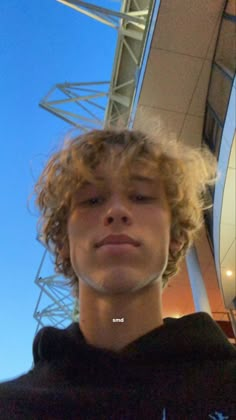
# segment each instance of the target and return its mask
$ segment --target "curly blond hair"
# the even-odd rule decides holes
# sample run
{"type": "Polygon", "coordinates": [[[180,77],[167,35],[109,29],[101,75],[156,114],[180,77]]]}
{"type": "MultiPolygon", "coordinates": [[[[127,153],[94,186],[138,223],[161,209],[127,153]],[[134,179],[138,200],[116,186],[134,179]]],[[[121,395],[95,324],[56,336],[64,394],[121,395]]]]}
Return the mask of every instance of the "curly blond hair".
{"type": "Polygon", "coordinates": [[[78,192],[84,181],[100,184],[94,177],[94,171],[100,162],[110,162],[113,169],[115,145],[119,145],[122,149],[119,154],[118,167],[116,161],[116,170],[121,176],[129,174],[134,163],[139,163],[150,169],[151,173],[162,179],[171,213],[171,239],[183,245],[176,253],[169,251],[168,262],[162,280],[163,288],[167,283],[169,278],[179,271],[180,262],[186,254],[188,249],[196,239],[199,231],[204,222],[203,211],[212,207],[212,203],[206,202],[206,192],[209,185],[214,185],[217,179],[217,160],[206,146],[195,148],[190,147],[174,139],[168,139],[160,134],[152,137],[135,130],[120,130],[108,129],[106,130],[94,130],[65,141],[60,151],[54,153],[49,160],[34,187],[34,192],[36,196],[35,202],[41,213],[37,226],[38,232],[55,258],[55,271],[63,275],[74,289],[74,293],[78,295],[78,279],[71,264],[69,253],[61,253],[62,247],[69,249],[69,242],[67,232],[67,222],[72,203],[73,193],[78,192]]]}

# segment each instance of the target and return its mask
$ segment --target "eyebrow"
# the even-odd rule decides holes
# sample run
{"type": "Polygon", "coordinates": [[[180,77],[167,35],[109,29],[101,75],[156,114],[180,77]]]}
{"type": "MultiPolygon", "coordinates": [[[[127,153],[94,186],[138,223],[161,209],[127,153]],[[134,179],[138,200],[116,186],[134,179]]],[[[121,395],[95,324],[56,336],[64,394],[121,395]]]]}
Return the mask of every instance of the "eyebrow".
{"type": "MultiPolygon", "coordinates": [[[[149,178],[139,175],[134,175],[132,176],[131,176],[130,180],[132,180],[133,182],[133,180],[137,181],[146,182],[150,184],[153,184],[154,183],[154,179],[153,178],[149,178]]],[[[91,182],[85,181],[83,184],[83,186],[94,185],[90,183],[91,182]]],[[[100,177],[96,177],[95,179],[97,180],[104,181],[104,178],[100,177]]]]}

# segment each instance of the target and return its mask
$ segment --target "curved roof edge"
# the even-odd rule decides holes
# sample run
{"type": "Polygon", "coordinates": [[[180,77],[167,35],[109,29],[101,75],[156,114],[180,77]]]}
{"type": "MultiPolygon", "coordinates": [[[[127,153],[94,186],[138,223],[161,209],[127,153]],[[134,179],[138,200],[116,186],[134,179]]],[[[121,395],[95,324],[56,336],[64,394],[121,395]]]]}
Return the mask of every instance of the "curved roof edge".
{"type": "Polygon", "coordinates": [[[235,210],[235,198],[236,194],[235,187],[235,167],[236,117],[235,113],[236,105],[236,76],[235,76],[227,111],[219,154],[218,166],[220,174],[220,178],[215,187],[215,191],[213,213],[213,237],[215,256],[215,261],[219,283],[226,308],[231,309],[236,309],[236,295],[235,272],[236,265],[235,256],[236,231],[235,210]]]}

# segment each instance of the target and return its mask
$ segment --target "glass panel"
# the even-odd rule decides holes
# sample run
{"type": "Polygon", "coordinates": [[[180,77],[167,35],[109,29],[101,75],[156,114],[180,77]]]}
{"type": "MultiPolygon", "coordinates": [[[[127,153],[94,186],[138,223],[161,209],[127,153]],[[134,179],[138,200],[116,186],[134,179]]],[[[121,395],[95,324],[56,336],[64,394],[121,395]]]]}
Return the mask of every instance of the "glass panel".
{"type": "Polygon", "coordinates": [[[218,124],[217,129],[215,140],[215,156],[217,157],[217,161],[218,160],[220,148],[222,136],[222,129],[218,124]]]}
{"type": "Polygon", "coordinates": [[[206,117],[206,121],[204,131],[204,136],[206,139],[206,141],[209,146],[211,150],[215,155],[218,158],[219,151],[221,142],[222,130],[222,129],[219,125],[218,121],[214,118],[214,116],[209,108],[207,110],[206,117]]]}
{"type": "Polygon", "coordinates": [[[213,126],[214,124],[213,117],[208,107],[206,117],[205,134],[208,139],[211,139],[212,135],[213,126]]]}
{"type": "Polygon", "coordinates": [[[215,67],[214,66],[213,70],[210,87],[210,91],[208,100],[211,106],[214,110],[223,125],[228,105],[232,82],[227,78],[223,74],[220,70],[215,67]]]}
{"type": "Polygon", "coordinates": [[[209,209],[204,212],[204,218],[207,231],[208,235],[208,239],[210,240],[210,244],[213,251],[213,208],[211,209],[209,209]]]}

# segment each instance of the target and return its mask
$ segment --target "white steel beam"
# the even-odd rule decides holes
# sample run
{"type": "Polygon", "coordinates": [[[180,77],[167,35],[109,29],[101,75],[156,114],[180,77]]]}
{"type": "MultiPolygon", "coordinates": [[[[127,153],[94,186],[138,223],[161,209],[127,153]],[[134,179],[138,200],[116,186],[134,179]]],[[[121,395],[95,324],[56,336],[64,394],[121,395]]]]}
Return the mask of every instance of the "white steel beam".
{"type": "Polygon", "coordinates": [[[86,2],[79,0],[57,0],[57,1],[74,9],[92,18],[117,29],[119,29],[119,20],[121,19],[126,22],[140,24],[142,25],[148,13],[147,9],[141,10],[136,11],[138,12],[127,12],[129,13],[118,12],[112,9],[109,9],[86,2]]]}
{"type": "Polygon", "coordinates": [[[139,31],[132,29],[127,29],[123,27],[121,27],[120,30],[121,34],[128,37],[138,41],[142,41],[143,37],[143,31],[139,31]]]}
{"type": "Polygon", "coordinates": [[[135,0],[128,0],[123,2],[122,10],[130,16],[133,15],[141,15],[145,20],[140,24],[133,22],[132,26],[122,21],[120,25],[119,33],[115,56],[111,81],[110,90],[114,93],[117,86],[124,82],[127,73],[127,81],[132,80],[132,84],[123,89],[121,89],[119,93],[126,97],[130,97],[128,102],[120,104],[119,109],[119,113],[117,113],[117,107],[114,106],[114,96],[111,94],[106,111],[105,120],[105,126],[116,125],[115,120],[120,127],[122,125],[127,126],[128,124],[136,88],[136,76],[140,69],[141,64],[150,25],[152,21],[152,15],[155,4],[155,0],[147,0],[145,3],[145,7],[143,7],[135,0]],[[120,114],[123,116],[123,121],[121,122],[120,114]]]}
{"type": "Polygon", "coordinates": [[[94,128],[102,128],[104,125],[104,116],[108,98],[109,96],[109,82],[92,82],[86,83],[73,83],[57,84],[46,96],[40,103],[39,105],[43,108],[57,116],[81,130],[85,132],[94,128]],[[52,99],[56,95],[57,99],[52,99]]]}

